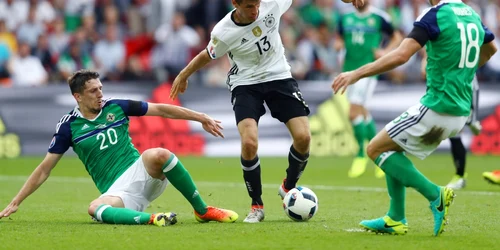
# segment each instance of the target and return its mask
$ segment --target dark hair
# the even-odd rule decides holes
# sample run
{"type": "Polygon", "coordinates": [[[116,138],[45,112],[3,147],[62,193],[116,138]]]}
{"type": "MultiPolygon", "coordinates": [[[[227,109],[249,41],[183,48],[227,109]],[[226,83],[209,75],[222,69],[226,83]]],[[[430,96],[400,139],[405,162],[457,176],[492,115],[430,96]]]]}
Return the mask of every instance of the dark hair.
{"type": "Polygon", "coordinates": [[[71,90],[71,94],[78,93],[83,93],[84,88],[85,90],[85,85],[87,81],[94,79],[98,79],[100,75],[99,74],[99,73],[95,71],[82,69],[75,72],[69,77],[67,81],[71,90]]]}
{"type": "MultiPolygon", "coordinates": [[[[241,5],[243,2],[248,1],[250,0],[235,0],[235,2],[239,5],[241,5]]],[[[254,0],[255,2],[259,0],[254,0]]]]}

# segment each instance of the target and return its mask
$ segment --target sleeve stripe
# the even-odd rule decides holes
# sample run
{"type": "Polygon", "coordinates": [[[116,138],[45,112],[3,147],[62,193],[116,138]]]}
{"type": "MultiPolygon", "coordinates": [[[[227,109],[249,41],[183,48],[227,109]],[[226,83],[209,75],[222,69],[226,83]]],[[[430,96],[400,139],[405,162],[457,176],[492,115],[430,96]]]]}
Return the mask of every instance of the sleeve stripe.
{"type": "Polygon", "coordinates": [[[77,115],[73,112],[71,114],[67,114],[62,117],[59,122],[56,126],[56,131],[54,132],[58,133],[61,125],[66,122],[70,120],[71,118],[72,117],[77,115]]]}
{"type": "Polygon", "coordinates": [[[422,21],[420,20],[434,7],[430,7],[426,9],[417,17],[416,22],[422,21]]]}

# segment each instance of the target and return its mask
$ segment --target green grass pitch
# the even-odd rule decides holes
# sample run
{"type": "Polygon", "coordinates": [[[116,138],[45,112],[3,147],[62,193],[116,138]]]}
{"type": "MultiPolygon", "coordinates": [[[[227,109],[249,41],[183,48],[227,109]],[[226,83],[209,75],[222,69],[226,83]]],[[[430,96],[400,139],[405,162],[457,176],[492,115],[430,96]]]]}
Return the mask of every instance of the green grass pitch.
{"type": "MultiPolygon", "coordinates": [[[[347,179],[347,171],[352,159],[335,157],[325,158],[312,157],[299,185],[308,186],[317,194],[319,201],[319,211],[313,219],[304,223],[291,222],[283,212],[281,202],[277,194],[278,187],[285,175],[286,158],[262,158],[263,189],[266,212],[265,222],[258,224],[241,223],[249,209],[249,199],[245,188],[238,158],[208,158],[180,157],[197,183],[200,193],[208,204],[236,210],[241,216],[235,224],[223,224],[215,223],[199,224],[194,219],[191,207],[171,185],[146,211],[151,212],[173,211],[178,213],[179,223],[171,227],[108,225],[93,222],[87,214],[87,205],[99,194],[77,158],[65,157],[53,171],[47,182],[22,204],[18,212],[10,217],[0,220],[0,249],[457,249],[498,249],[500,187],[488,184],[481,177],[481,172],[500,168],[499,158],[491,156],[470,156],[467,160],[468,184],[467,189],[457,191],[457,196],[449,214],[450,222],[444,234],[437,238],[432,236],[433,221],[428,202],[412,189],[407,192],[407,217],[409,224],[409,233],[404,236],[379,235],[361,231],[357,224],[363,219],[370,219],[384,215],[388,209],[389,198],[385,190],[385,179],[374,179],[372,167],[359,179],[347,179]]],[[[12,160],[0,159],[0,210],[7,205],[42,158],[22,158],[12,160]]],[[[436,154],[423,161],[412,158],[417,167],[433,181],[442,185],[448,183],[454,171],[450,154],[436,154]]]]}

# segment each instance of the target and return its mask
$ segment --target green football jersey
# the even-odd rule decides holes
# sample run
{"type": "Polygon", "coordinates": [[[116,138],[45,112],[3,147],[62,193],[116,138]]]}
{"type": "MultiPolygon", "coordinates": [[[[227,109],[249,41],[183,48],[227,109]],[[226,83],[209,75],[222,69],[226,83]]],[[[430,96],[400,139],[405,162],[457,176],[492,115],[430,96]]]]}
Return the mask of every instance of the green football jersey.
{"type": "Polygon", "coordinates": [[[135,101],[111,99],[104,102],[102,109],[96,118],[91,120],[82,117],[78,107],[66,115],[62,117],[56,127],[56,131],[48,150],[51,153],[62,154],[66,152],[71,146],[85,166],[86,170],[92,178],[96,186],[101,193],[105,193],[115,181],[124,172],[141,156],[132,143],[129,133],[129,120],[128,116],[137,116],[144,115],[147,111],[147,103],[135,101]]]}
{"type": "Polygon", "coordinates": [[[415,21],[414,26],[424,29],[430,38],[425,45],[428,57],[426,70],[427,78],[427,91],[420,101],[423,105],[436,112],[457,116],[469,116],[471,107],[473,87],[472,82],[478,67],[480,48],[484,43],[488,43],[494,39],[493,35],[482,23],[479,15],[469,6],[458,0],[442,1],[437,5],[425,10],[415,21]]]}
{"type": "Polygon", "coordinates": [[[338,27],[339,34],[343,37],[346,53],[344,61],[343,71],[349,71],[354,70],[368,63],[375,61],[375,51],[380,48],[383,39],[385,34],[392,36],[394,30],[389,17],[387,13],[372,6],[369,6],[366,12],[360,13],[356,11],[341,16],[338,27]]]}

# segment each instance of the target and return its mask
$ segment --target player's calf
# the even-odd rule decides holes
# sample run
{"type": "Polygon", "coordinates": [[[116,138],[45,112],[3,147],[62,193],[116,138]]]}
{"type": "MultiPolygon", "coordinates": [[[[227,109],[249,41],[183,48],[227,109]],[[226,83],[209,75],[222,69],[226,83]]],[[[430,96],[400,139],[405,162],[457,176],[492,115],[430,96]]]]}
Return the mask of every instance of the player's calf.
{"type": "Polygon", "coordinates": [[[140,225],[141,224],[152,224],[160,226],[174,225],[177,221],[175,213],[160,213],[154,214],[146,213],[126,208],[120,207],[114,207],[110,205],[106,204],[102,204],[97,206],[97,203],[92,203],[89,207],[89,214],[96,220],[108,224],[140,225]]]}
{"type": "Polygon", "coordinates": [[[288,159],[289,165],[286,170],[287,174],[283,184],[283,189],[288,190],[293,189],[301,176],[307,165],[309,156],[309,153],[302,154],[297,151],[293,145],[292,145],[289,152],[288,159]]]}
{"type": "Polygon", "coordinates": [[[293,139],[293,143],[290,148],[288,156],[289,167],[286,170],[287,174],[285,179],[283,182],[282,187],[280,187],[279,192],[280,196],[284,197],[283,192],[285,195],[287,191],[295,188],[297,182],[300,177],[305,169],[308,162],[311,137],[308,120],[306,116],[301,116],[290,119],[286,124],[289,129],[291,135],[293,139]]]}

